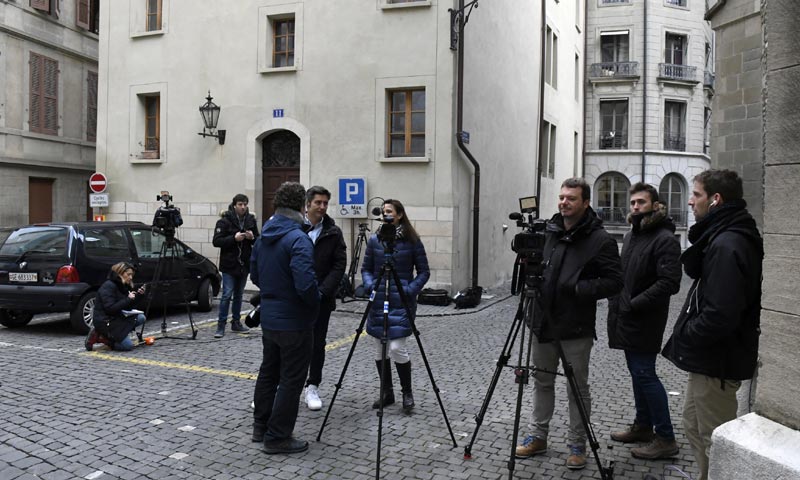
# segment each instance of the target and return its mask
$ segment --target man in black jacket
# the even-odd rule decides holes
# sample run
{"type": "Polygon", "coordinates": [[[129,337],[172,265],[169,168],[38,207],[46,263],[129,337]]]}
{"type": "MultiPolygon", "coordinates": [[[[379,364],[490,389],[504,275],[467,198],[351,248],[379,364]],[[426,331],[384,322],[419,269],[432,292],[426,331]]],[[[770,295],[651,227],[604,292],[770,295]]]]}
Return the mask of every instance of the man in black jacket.
{"type": "Polygon", "coordinates": [[[609,348],[624,350],[626,362],[631,375],[636,415],[632,425],[624,431],[611,433],[611,438],[624,443],[649,442],[646,446],[634,448],[630,451],[634,457],[645,459],[671,458],[678,454],[678,449],[670,417],[667,393],[656,372],[656,357],[660,351],[667,320],[670,297],[680,289],[681,272],[679,243],[674,235],[675,225],[667,215],[665,206],[659,203],[658,193],[653,186],[640,182],[629,189],[631,210],[627,220],[633,226],[625,236],[621,255],[624,284],[621,293],[609,300],[608,321],[609,348]]]}
{"type": "Polygon", "coordinates": [[[232,314],[231,325],[231,330],[238,333],[246,333],[249,329],[240,322],[242,299],[243,294],[249,272],[252,247],[259,234],[255,216],[248,211],[248,197],[243,194],[237,194],[233,199],[227,211],[223,212],[216,224],[213,239],[213,245],[221,249],[219,265],[223,280],[222,296],[220,300],[218,322],[214,338],[220,338],[224,335],[229,306],[232,314]]]}
{"type": "Polygon", "coordinates": [[[586,435],[576,401],[577,392],[588,414],[592,408],[588,383],[590,354],[595,336],[596,302],[619,292],[622,287],[621,267],[617,244],[603,228],[602,223],[590,206],[590,186],[581,178],[571,178],[562,183],[558,204],[559,211],[547,224],[544,251],[544,269],[540,295],[536,298],[531,326],[534,335],[532,361],[538,369],[534,374],[534,402],[531,432],[516,449],[516,457],[523,458],[546,452],[549,426],[555,406],[554,373],[558,367],[559,359],[556,341],[560,342],[567,360],[572,365],[579,392],[568,390],[569,402],[569,430],[567,438],[570,451],[566,464],[569,469],[580,469],[586,466],[586,435]]]}
{"type": "Polygon", "coordinates": [[[709,170],[696,175],[689,204],[697,221],[689,230],[689,239],[693,244],[680,256],[685,271],[694,281],[671,335],[661,353],[682,370],[689,372],[683,412],[683,425],[699,466],[701,480],[708,479],[708,454],[711,444],[711,434],[716,427],[735,418],[737,410],[736,392],[742,381],[753,377],[756,368],[760,330],[760,310],[763,243],[753,218],[746,210],[742,181],[736,172],[728,170],[709,170]]]}
{"type": "Polygon", "coordinates": [[[305,401],[310,410],[319,410],[322,406],[318,389],[321,379],[325,356],[326,337],[331,313],[335,308],[335,295],[346,268],[347,261],[345,244],[342,231],[326,213],[331,194],[328,190],[320,186],[312,186],[306,192],[306,216],[310,227],[308,234],[314,243],[314,269],[322,296],[318,316],[315,323],[313,348],[308,377],[306,384],[305,401]]]}

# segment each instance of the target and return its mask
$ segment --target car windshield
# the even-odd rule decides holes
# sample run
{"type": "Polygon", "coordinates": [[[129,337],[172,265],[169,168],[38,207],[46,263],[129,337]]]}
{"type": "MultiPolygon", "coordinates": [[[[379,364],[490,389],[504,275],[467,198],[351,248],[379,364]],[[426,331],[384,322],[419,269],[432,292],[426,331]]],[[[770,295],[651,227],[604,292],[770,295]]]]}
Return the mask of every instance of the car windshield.
{"type": "Polygon", "coordinates": [[[44,226],[32,226],[18,229],[12,232],[0,247],[0,256],[12,256],[16,258],[37,254],[58,255],[62,256],[66,255],[68,242],[68,231],[67,227],[44,226]]]}

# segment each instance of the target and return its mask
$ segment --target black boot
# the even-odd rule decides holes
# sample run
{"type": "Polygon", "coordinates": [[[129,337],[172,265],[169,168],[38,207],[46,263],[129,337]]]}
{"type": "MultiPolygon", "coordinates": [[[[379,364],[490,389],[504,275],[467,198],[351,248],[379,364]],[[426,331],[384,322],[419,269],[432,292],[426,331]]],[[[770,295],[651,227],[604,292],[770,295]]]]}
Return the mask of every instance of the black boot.
{"type": "Polygon", "coordinates": [[[411,366],[410,361],[405,363],[395,363],[402,389],[402,407],[405,412],[408,413],[412,410],[415,404],[412,392],[411,381],[411,366]]]}
{"type": "MultiPolygon", "coordinates": [[[[393,390],[391,368],[391,362],[386,359],[385,364],[386,381],[385,379],[383,394],[383,406],[385,407],[395,403],[395,399],[393,390]]],[[[382,362],[381,360],[376,360],[376,365],[380,379],[382,362]]],[[[372,405],[372,409],[380,409],[380,397],[372,405]]]]}

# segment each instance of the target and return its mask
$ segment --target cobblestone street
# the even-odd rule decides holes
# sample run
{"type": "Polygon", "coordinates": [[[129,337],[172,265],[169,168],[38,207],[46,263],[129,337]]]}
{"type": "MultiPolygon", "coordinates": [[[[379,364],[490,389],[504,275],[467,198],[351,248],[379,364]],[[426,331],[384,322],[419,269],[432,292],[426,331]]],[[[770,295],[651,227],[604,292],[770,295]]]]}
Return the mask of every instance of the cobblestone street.
{"type": "MultiPolygon", "coordinates": [[[[252,416],[250,404],[261,355],[260,330],[244,335],[227,334],[221,341],[212,339],[214,314],[203,314],[197,341],[157,339],[154,345],[138,347],[131,352],[84,351],[81,337],[31,326],[16,330],[0,329],[0,358],[4,365],[0,398],[0,479],[212,478],[281,479],[374,479],[378,419],[370,406],[377,392],[373,340],[364,336],[359,341],[320,441],[315,441],[349,351],[365,302],[354,302],[341,306],[332,318],[322,387],[323,409],[312,413],[302,404],[294,435],[311,443],[308,453],[290,456],[267,456],[250,440],[252,416]]],[[[416,323],[458,446],[454,448],[415,341],[410,340],[416,403],[413,415],[404,415],[397,404],[386,408],[383,425],[381,479],[507,479],[517,389],[511,368],[504,369],[472,451],[472,460],[462,458],[475,427],[474,415],[479,411],[519,301],[498,289],[493,299],[484,301],[477,311],[465,314],[450,307],[421,307],[416,323]]],[[[601,446],[601,459],[616,463],[615,479],[641,479],[646,472],[659,473],[670,463],[696,475],[694,460],[683,433],[680,416],[685,375],[660,357],[657,366],[669,395],[672,417],[681,450],[675,461],[642,461],[631,458],[628,446],[610,441],[609,434],[631,422],[634,411],[630,381],[622,352],[607,349],[605,330],[605,301],[598,310],[598,334],[591,365],[593,424],[601,446]]],[[[583,471],[566,470],[566,383],[562,377],[556,384],[557,405],[546,455],[516,461],[514,478],[601,478],[592,459],[583,471]]],[[[523,403],[521,436],[525,434],[531,409],[530,387],[526,387],[523,403]]],[[[685,280],[682,291],[673,298],[671,320],[675,318],[688,286],[685,280]]],[[[158,330],[158,321],[150,321],[146,330],[158,330]]]]}

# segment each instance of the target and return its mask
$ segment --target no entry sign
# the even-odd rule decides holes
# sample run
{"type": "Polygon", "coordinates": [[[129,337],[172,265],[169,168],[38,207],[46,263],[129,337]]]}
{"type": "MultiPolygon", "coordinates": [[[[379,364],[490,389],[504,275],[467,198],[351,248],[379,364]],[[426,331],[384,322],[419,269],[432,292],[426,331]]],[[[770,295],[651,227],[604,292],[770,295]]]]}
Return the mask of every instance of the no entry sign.
{"type": "Polygon", "coordinates": [[[95,172],[90,176],[89,183],[90,190],[95,193],[101,193],[105,191],[107,186],[107,179],[104,174],[99,172],[95,172]]]}

